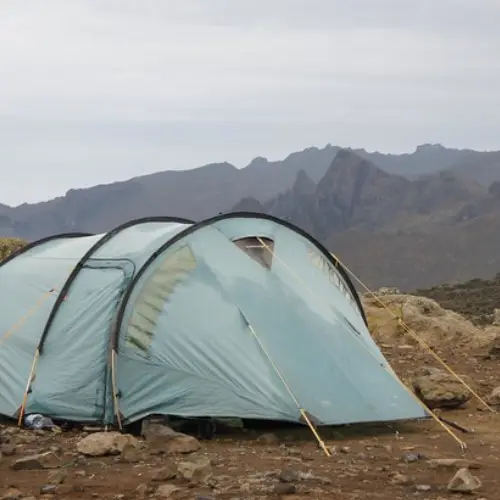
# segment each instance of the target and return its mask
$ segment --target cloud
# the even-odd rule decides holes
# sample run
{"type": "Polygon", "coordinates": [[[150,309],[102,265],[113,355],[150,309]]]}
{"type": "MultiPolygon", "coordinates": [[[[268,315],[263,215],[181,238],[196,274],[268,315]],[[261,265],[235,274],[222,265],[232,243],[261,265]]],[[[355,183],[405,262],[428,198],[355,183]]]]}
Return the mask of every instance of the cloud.
{"type": "Polygon", "coordinates": [[[257,154],[279,158],[298,148],[329,142],[391,151],[411,150],[418,142],[442,142],[455,147],[498,148],[493,132],[499,125],[498,89],[500,84],[500,5],[494,0],[482,0],[480,4],[462,0],[350,0],[73,0],[5,0],[0,17],[0,71],[0,163],[13,174],[0,188],[0,201],[12,203],[55,196],[72,187],[111,181],[160,169],[193,167],[207,162],[230,160],[242,166],[257,154]],[[34,187],[26,191],[26,175],[34,180],[34,187]]]}

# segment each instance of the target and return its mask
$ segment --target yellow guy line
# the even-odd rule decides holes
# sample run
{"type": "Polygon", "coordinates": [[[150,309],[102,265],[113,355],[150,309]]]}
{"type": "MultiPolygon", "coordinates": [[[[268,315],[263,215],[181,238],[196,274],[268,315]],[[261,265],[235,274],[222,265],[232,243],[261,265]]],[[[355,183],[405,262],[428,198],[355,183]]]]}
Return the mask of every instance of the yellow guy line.
{"type": "Polygon", "coordinates": [[[27,313],[20,318],[0,339],[0,346],[25,323],[27,319],[33,315],[43,304],[50,296],[57,289],[53,288],[48,291],[44,293],[31,309],[29,309],[27,313]]]}
{"type": "Polygon", "coordinates": [[[249,329],[252,334],[256,340],[260,347],[263,352],[268,359],[274,369],[281,380],[287,391],[293,400],[317,441],[324,452],[329,458],[331,455],[324,442],[319,435],[319,434],[310,420],[305,410],[303,409],[289,385],[279,369],[273,360],[263,344],[250,323],[246,321],[249,329]]]}
{"type": "Polygon", "coordinates": [[[385,309],[390,313],[393,318],[397,320],[399,325],[401,325],[412,338],[438,362],[453,376],[462,383],[464,387],[468,389],[487,409],[493,413],[497,413],[498,412],[494,409],[468,384],[422,339],[398,316],[373,292],[343,263],[333,254],[331,254],[344,268],[370,295],[373,298],[385,309]]]}
{"type": "MultiPolygon", "coordinates": [[[[461,440],[457,435],[442,422],[428,406],[424,403],[401,381],[392,368],[389,371],[385,366],[380,364],[379,361],[374,354],[362,340],[353,334],[353,336],[370,355],[376,360],[378,365],[392,375],[393,377],[423,409],[424,408],[433,419],[458,443],[462,450],[465,450],[467,447],[466,443],[461,440]]],[[[272,254],[274,258],[281,262],[284,267],[298,280],[302,283],[309,292],[325,301],[329,306],[330,302],[325,299],[321,296],[313,291],[281,258],[275,254],[273,250],[260,238],[258,238],[259,242],[272,254]]],[[[387,363],[390,368],[390,364],[387,361],[387,363]]]]}

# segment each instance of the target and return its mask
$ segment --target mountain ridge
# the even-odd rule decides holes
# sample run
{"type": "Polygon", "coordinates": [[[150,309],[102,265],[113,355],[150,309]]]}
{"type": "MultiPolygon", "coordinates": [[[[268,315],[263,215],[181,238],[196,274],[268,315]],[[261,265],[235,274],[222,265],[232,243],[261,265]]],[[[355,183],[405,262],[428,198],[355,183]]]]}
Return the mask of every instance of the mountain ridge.
{"type": "MultiPolygon", "coordinates": [[[[462,154],[469,156],[471,151],[449,150],[441,146],[422,146],[417,154],[439,155],[416,175],[408,175],[411,166],[405,169],[406,175],[391,172],[353,149],[328,146],[322,149],[312,148],[288,155],[283,161],[273,162],[258,156],[242,170],[227,162],[210,164],[192,170],[160,172],[90,188],[69,190],[64,196],[36,204],[23,204],[17,207],[0,206],[0,236],[35,240],[52,234],[79,231],[92,233],[105,232],[129,220],[148,216],[167,215],[199,220],[230,210],[243,210],[267,213],[289,220],[313,235],[335,252],[347,256],[348,263],[373,286],[393,285],[406,289],[436,285],[444,281],[465,280],[476,277],[488,277],[500,268],[500,245],[496,236],[500,213],[500,178],[487,185],[463,173],[463,160],[458,169],[448,167],[431,173],[425,171],[438,165],[438,156],[455,159],[462,154]],[[374,259],[378,262],[375,273],[372,265],[374,259]]],[[[487,167],[491,167],[491,156],[487,156],[487,167]]]]}

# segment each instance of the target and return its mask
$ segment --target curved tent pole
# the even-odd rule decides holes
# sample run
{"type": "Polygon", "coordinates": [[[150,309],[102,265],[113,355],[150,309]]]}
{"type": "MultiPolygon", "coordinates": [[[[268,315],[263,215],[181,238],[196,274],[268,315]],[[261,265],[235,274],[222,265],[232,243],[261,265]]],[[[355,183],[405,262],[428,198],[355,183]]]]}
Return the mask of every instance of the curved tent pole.
{"type": "Polygon", "coordinates": [[[42,354],[45,340],[65,297],[79,273],[89,259],[91,259],[93,254],[102,247],[114,237],[121,232],[131,227],[142,224],[153,223],[166,223],[195,224],[190,220],[176,217],[160,216],[148,217],[136,219],[127,222],[116,227],[107,233],[94,244],[81,258],[67,279],[61,290],[51,311],[43,330],[39,344],[40,355],[42,354]]]}
{"type": "Polygon", "coordinates": [[[74,232],[72,233],[62,233],[43,238],[32,242],[20,248],[11,254],[0,262],[0,267],[5,265],[14,259],[23,254],[39,246],[49,242],[61,239],[71,239],[76,238],[94,236],[90,233],[80,232],[74,232]]]}
{"type": "Polygon", "coordinates": [[[114,346],[117,347],[124,314],[130,298],[135,287],[143,275],[160,254],[166,251],[169,247],[198,230],[216,223],[220,221],[240,218],[251,219],[251,218],[269,221],[286,228],[298,234],[306,239],[318,249],[323,255],[341,274],[348,286],[358,307],[359,312],[367,326],[367,321],[361,300],[349,276],[340,264],[321,243],[306,232],[293,224],[289,222],[270,215],[256,212],[243,212],[232,212],[215,216],[193,224],[177,234],[158,248],[146,261],[138,271],[127,288],[119,307],[114,335],[114,346]]]}
{"type": "MultiPolygon", "coordinates": [[[[184,218],[161,216],[156,216],[131,220],[115,228],[107,233],[94,244],[83,256],[71,271],[62,287],[52,308],[37,346],[33,360],[32,367],[23,397],[23,402],[19,412],[18,424],[22,426],[22,420],[26,407],[28,394],[35,375],[36,367],[39,358],[43,351],[45,340],[59,309],[64,301],[71,286],[87,261],[91,258],[94,253],[117,234],[126,229],[136,225],[154,222],[165,223],[194,224],[194,222],[184,218]]],[[[92,236],[91,234],[83,233],[69,233],[45,238],[26,246],[8,260],[10,260],[31,249],[41,244],[57,239],[67,237],[79,237],[92,236]]],[[[112,359],[112,374],[116,361],[112,359]]],[[[112,396],[116,399],[116,390],[112,396]]],[[[118,420],[121,424],[120,416],[118,414],[118,420]]],[[[54,287],[51,292],[56,290],[54,287]]],[[[4,260],[2,264],[7,263],[4,260]]]]}

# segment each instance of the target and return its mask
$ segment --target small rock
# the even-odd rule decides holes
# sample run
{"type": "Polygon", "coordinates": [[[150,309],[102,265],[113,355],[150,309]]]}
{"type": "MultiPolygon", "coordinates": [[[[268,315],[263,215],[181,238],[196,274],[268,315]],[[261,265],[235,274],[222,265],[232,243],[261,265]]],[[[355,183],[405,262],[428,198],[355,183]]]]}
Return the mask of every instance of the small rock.
{"type": "Polygon", "coordinates": [[[280,442],[278,436],[272,433],[266,433],[258,437],[257,441],[268,445],[278,445],[280,442]]]}
{"type": "Polygon", "coordinates": [[[478,469],[481,467],[479,463],[469,461],[465,459],[459,458],[445,458],[441,459],[432,459],[428,461],[429,465],[433,468],[454,468],[461,469],[459,468],[478,469]]]}
{"type": "Polygon", "coordinates": [[[142,433],[148,442],[156,442],[160,440],[168,440],[183,434],[179,433],[168,426],[161,423],[147,421],[143,421],[142,433]]]}
{"type": "Polygon", "coordinates": [[[77,443],[77,451],[83,455],[97,457],[111,455],[120,455],[127,444],[138,448],[139,444],[136,438],[132,435],[122,434],[118,432],[99,432],[90,434],[77,443]]]}
{"type": "Polygon", "coordinates": [[[168,465],[164,467],[155,471],[153,475],[152,480],[156,482],[160,482],[167,481],[173,479],[177,476],[177,472],[174,467],[173,465],[168,465]]]}
{"type": "Polygon", "coordinates": [[[427,492],[431,490],[431,486],[423,484],[421,484],[416,486],[416,490],[420,492],[427,492]]]}
{"type": "Polygon", "coordinates": [[[275,485],[274,489],[274,493],[281,496],[286,495],[290,495],[296,493],[297,489],[295,485],[290,483],[280,483],[275,485]]]}
{"type": "Polygon", "coordinates": [[[40,488],[40,493],[43,495],[51,495],[56,493],[57,489],[58,488],[54,485],[45,485],[40,488]]]}
{"type": "Polygon", "coordinates": [[[126,443],[123,448],[121,454],[121,460],[128,463],[136,463],[141,460],[141,456],[140,451],[137,446],[137,444],[126,443]]]}
{"type": "Polygon", "coordinates": [[[496,405],[500,405],[500,387],[496,387],[491,393],[488,398],[488,402],[491,404],[496,405]]]}
{"type": "Polygon", "coordinates": [[[481,488],[482,484],[481,481],[470,473],[469,469],[465,468],[460,468],[448,484],[447,488],[450,492],[465,493],[471,493],[481,488]]]}
{"type": "Polygon", "coordinates": [[[0,496],[0,500],[19,500],[23,497],[22,492],[15,488],[9,488],[1,498],[0,496]]]}
{"type": "Polygon", "coordinates": [[[52,452],[47,452],[40,454],[32,455],[28,456],[18,459],[11,464],[11,468],[14,470],[40,470],[45,469],[56,468],[61,465],[60,459],[52,452]]]}
{"type": "Polygon", "coordinates": [[[155,496],[168,499],[173,497],[174,494],[180,491],[180,488],[174,485],[170,484],[165,484],[159,486],[155,493],[155,496]]]}
{"type": "Polygon", "coordinates": [[[289,483],[296,482],[300,480],[300,474],[296,471],[292,469],[283,469],[280,473],[278,477],[280,482],[285,483],[289,483]]]}
{"type": "Polygon", "coordinates": [[[395,473],[391,478],[391,482],[396,485],[406,485],[410,483],[411,482],[408,476],[399,473],[395,473]]]}
{"type": "Polygon", "coordinates": [[[17,447],[15,444],[11,443],[5,443],[0,449],[0,454],[4,456],[13,456],[16,452],[17,447]]]}
{"type": "Polygon", "coordinates": [[[404,462],[411,463],[421,460],[422,456],[418,453],[405,453],[402,458],[404,462]]]}
{"type": "Polygon", "coordinates": [[[136,491],[139,497],[140,498],[144,498],[148,495],[152,493],[153,493],[154,489],[149,486],[145,484],[139,484],[141,485],[137,486],[136,491]]]}
{"type": "Polygon", "coordinates": [[[202,457],[195,461],[184,461],[179,463],[177,467],[177,473],[178,477],[182,478],[189,481],[204,482],[212,475],[212,469],[211,464],[209,459],[205,457],[202,457]]]}
{"type": "Polygon", "coordinates": [[[64,469],[57,469],[49,472],[48,476],[48,480],[49,484],[54,485],[56,485],[61,484],[65,482],[68,476],[68,472],[64,469]]]}
{"type": "Polygon", "coordinates": [[[198,439],[197,439],[192,436],[181,434],[169,440],[165,444],[165,451],[170,454],[186,454],[193,453],[197,451],[201,448],[201,444],[198,439]]]}

